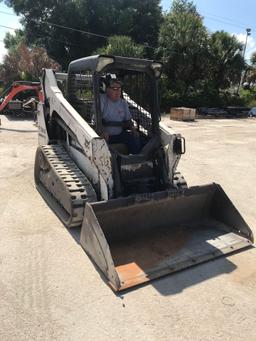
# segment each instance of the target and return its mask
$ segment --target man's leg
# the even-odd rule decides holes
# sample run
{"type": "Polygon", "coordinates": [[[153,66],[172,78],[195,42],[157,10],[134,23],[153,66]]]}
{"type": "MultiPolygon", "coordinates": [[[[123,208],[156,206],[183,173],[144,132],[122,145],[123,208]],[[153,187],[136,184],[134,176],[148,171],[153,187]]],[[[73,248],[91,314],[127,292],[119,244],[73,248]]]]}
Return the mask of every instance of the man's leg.
{"type": "Polygon", "coordinates": [[[133,154],[137,154],[140,152],[141,148],[140,140],[138,136],[134,136],[132,133],[125,131],[124,131],[118,136],[121,136],[122,141],[127,145],[129,152],[129,153],[133,154]]]}
{"type": "Polygon", "coordinates": [[[117,135],[109,135],[108,142],[110,144],[119,144],[124,143],[122,139],[122,137],[120,137],[121,134],[117,135]]]}
{"type": "Polygon", "coordinates": [[[126,131],[123,131],[121,134],[117,135],[113,135],[109,136],[109,144],[121,143],[126,145],[128,148],[129,153],[134,154],[136,154],[140,152],[141,148],[139,137],[137,137],[126,131]]]}

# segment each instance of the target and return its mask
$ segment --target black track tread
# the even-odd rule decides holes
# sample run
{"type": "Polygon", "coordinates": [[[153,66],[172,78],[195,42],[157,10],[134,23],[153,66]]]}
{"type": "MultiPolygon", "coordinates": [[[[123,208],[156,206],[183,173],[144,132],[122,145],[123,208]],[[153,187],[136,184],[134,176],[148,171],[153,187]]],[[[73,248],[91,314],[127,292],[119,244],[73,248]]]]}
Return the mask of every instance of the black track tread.
{"type": "MultiPolygon", "coordinates": [[[[86,177],[73,161],[65,149],[62,145],[54,144],[56,145],[48,145],[40,146],[42,152],[47,162],[47,168],[50,167],[60,180],[61,184],[66,189],[62,192],[70,196],[64,199],[69,200],[71,208],[69,212],[63,206],[58,198],[56,198],[54,193],[41,182],[40,185],[44,187],[44,189],[50,193],[52,198],[54,198],[57,204],[68,213],[69,217],[68,221],[60,216],[62,215],[55,209],[55,212],[67,227],[72,227],[82,225],[84,207],[86,202],[91,202],[96,200],[96,195],[89,180],[86,177]]],[[[53,205],[50,206],[54,209],[53,205]]],[[[48,201],[46,197],[46,201],[48,201]]]]}

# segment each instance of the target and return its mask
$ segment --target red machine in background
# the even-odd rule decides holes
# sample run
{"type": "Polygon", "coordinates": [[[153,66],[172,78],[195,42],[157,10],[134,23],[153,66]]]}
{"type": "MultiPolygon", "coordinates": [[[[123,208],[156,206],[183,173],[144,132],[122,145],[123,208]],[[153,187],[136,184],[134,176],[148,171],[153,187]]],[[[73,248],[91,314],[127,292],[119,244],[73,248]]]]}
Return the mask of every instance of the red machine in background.
{"type": "Polygon", "coordinates": [[[38,102],[43,100],[43,94],[41,90],[40,82],[19,81],[15,81],[14,83],[1,94],[0,101],[0,114],[13,114],[17,116],[22,116],[28,113],[34,113],[37,108],[38,102]]]}

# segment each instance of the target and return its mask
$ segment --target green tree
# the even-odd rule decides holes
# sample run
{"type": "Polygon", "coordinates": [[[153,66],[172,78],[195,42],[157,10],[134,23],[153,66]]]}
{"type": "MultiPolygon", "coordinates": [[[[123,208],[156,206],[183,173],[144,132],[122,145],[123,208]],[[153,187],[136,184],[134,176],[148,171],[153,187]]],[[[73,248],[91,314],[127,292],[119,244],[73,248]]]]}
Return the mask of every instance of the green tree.
{"type": "Polygon", "coordinates": [[[242,49],[242,45],[235,36],[231,36],[229,33],[222,31],[217,31],[210,36],[209,41],[208,74],[208,79],[213,89],[217,91],[231,87],[232,85],[235,86],[239,83],[242,71],[245,67],[245,63],[243,58],[241,54],[242,49]]]}
{"type": "MultiPolygon", "coordinates": [[[[66,67],[71,60],[89,55],[98,48],[106,45],[106,38],[115,34],[122,35],[129,35],[136,43],[152,45],[154,46],[157,42],[158,33],[162,18],[161,8],[159,4],[161,0],[145,0],[141,1],[133,0],[108,0],[107,4],[104,0],[64,0],[60,1],[52,0],[43,0],[39,1],[29,0],[5,0],[5,3],[13,8],[15,12],[23,17],[23,21],[26,39],[30,44],[34,44],[45,47],[50,56],[66,67]],[[74,30],[65,29],[64,26],[74,28],[74,30]],[[87,32],[96,33],[94,35],[83,33],[87,32]]],[[[152,49],[147,49],[147,54],[152,54],[152,49]]]]}
{"type": "Polygon", "coordinates": [[[251,56],[250,61],[253,66],[256,67],[256,52],[254,52],[251,56]]]}
{"type": "Polygon", "coordinates": [[[16,30],[15,30],[14,34],[7,32],[4,39],[5,48],[10,51],[13,50],[17,49],[18,45],[21,43],[25,43],[25,38],[24,31],[20,29],[16,30]]]}
{"type": "MultiPolygon", "coordinates": [[[[245,81],[249,83],[250,84],[254,84],[255,86],[256,80],[256,52],[254,52],[251,56],[250,60],[250,64],[247,69],[246,71],[245,81]]],[[[254,85],[254,91],[256,90],[254,85]]]]}
{"type": "Polygon", "coordinates": [[[135,43],[130,37],[126,36],[116,36],[116,35],[109,38],[106,46],[97,50],[96,52],[100,54],[116,55],[129,57],[142,58],[144,55],[144,47],[140,45],[135,43]]]}
{"type": "Polygon", "coordinates": [[[157,51],[158,56],[161,57],[165,65],[165,72],[167,76],[167,86],[173,91],[184,97],[188,94],[189,90],[196,88],[198,83],[204,76],[207,51],[207,44],[208,34],[206,29],[203,24],[201,16],[197,13],[195,5],[191,2],[186,0],[174,0],[170,12],[166,14],[165,18],[160,30],[159,41],[159,47],[157,51]]]}

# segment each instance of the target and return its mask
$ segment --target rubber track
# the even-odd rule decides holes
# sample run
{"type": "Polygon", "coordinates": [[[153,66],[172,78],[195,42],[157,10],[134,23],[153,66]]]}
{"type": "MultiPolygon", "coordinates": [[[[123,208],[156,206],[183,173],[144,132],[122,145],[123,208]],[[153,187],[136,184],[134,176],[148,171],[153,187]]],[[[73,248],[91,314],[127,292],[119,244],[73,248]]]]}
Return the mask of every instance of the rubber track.
{"type": "Polygon", "coordinates": [[[72,227],[81,225],[83,220],[84,208],[86,202],[92,202],[97,200],[95,192],[90,182],[73,161],[63,146],[55,144],[57,145],[46,145],[38,147],[36,162],[38,164],[36,168],[39,174],[35,175],[38,190],[57,215],[67,227],[72,227]]]}

